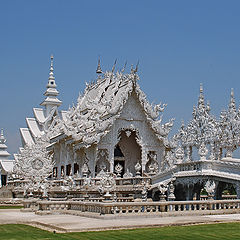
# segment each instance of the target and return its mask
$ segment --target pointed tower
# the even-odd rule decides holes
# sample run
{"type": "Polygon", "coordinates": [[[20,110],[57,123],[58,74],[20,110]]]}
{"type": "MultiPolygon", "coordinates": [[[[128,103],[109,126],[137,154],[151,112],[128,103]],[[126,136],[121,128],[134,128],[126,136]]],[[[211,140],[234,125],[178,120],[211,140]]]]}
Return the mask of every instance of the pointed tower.
{"type": "Polygon", "coordinates": [[[102,74],[102,71],[100,63],[100,57],[98,60],[98,65],[96,71],[97,74],[102,74]]]}
{"type": "Polygon", "coordinates": [[[204,99],[203,90],[203,86],[201,82],[200,87],[200,92],[198,102],[198,107],[205,107],[204,99]]]}
{"type": "Polygon", "coordinates": [[[229,108],[229,112],[234,113],[236,113],[236,105],[234,95],[234,91],[232,87],[231,92],[230,99],[229,108]]]}
{"type": "Polygon", "coordinates": [[[47,89],[44,94],[46,97],[44,101],[39,105],[44,106],[45,106],[46,114],[46,118],[54,107],[55,108],[59,107],[62,103],[57,97],[59,93],[56,88],[55,77],[54,78],[53,67],[53,54],[51,57],[51,62],[49,76],[48,80],[47,89]]]}
{"type": "Polygon", "coordinates": [[[1,129],[0,142],[0,159],[3,160],[7,160],[10,155],[7,151],[7,149],[6,151],[7,147],[5,143],[6,143],[6,140],[3,134],[3,129],[1,129]]]}

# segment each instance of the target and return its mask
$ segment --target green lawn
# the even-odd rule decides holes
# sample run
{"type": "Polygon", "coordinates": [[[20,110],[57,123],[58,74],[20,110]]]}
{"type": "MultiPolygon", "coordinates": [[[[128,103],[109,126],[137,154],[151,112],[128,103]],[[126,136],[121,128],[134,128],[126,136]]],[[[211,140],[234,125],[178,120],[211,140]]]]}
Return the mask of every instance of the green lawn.
{"type": "Polygon", "coordinates": [[[0,205],[0,209],[19,209],[23,208],[23,206],[11,205],[0,205]]]}
{"type": "Polygon", "coordinates": [[[140,240],[145,239],[149,240],[153,239],[180,240],[207,240],[205,239],[214,240],[240,240],[240,223],[220,223],[218,224],[192,225],[193,226],[177,226],[154,228],[123,230],[108,231],[94,232],[72,233],[56,234],[35,228],[30,226],[18,224],[12,224],[0,225],[0,239],[9,240],[18,240],[22,239],[27,240],[34,239],[47,240],[67,240],[71,239],[92,240],[102,240],[100,239],[109,240],[117,240],[122,239],[126,240],[130,239],[135,240],[140,240]]]}

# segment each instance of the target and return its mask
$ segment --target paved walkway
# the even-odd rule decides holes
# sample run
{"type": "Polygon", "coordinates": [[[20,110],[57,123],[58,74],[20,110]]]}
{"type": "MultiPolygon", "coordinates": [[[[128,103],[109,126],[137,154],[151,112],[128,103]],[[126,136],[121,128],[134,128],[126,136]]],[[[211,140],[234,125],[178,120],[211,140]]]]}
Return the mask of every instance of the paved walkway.
{"type": "Polygon", "coordinates": [[[20,223],[33,225],[43,229],[60,232],[69,232],[90,231],[94,231],[110,229],[117,229],[158,226],[175,225],[195,224],[219,222],[240,221],[240,214],[213,215],[197,216],[186,216],[164,217],[150,217],[146,218],[142,217],[138,218],[116,219],[100,219],[90,218],[78,216],[59,214],[60,215],[37,215],[31,212],[21,212],[20,210],[12,209],[2,209],[0,212],[0,224],[15,223],[20,223]]]}

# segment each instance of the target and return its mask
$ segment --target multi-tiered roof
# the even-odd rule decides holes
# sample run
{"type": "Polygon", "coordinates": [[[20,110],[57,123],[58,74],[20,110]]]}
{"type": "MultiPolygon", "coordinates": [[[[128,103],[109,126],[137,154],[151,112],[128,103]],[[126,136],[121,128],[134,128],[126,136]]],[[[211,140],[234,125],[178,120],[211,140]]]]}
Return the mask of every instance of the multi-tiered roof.
{"type": "Polygon", "coordinates": [[[23,148],[26,144],[30,145],[34,144],[37,138],[43,135],[47,132],[49,127],[53,124],[53,119],[61,118],[59,119],[61,119],[65,117],[65,111],[59,111],[58,108],[62,103],[57,97],[59,93],[56,88],[57,86],[55,81],[53,65],[53,56],[51,56],[51,60],[49,76],[48,81],[47,88],[44,94],[46,97],[42,103],[40,105],[45,107],[43,108],[33,108],[34,117],[30,118],[26,118],[27,128],[20,128],[20,132],[22,141],[23,148]]]}

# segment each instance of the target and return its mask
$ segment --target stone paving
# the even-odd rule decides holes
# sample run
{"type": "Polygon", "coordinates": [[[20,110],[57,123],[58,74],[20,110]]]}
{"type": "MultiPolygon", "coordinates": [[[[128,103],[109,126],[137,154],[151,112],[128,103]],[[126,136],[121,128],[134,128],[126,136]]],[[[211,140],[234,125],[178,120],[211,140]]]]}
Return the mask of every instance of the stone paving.
{"type": "Polygon", "coordinates": [[[240,214],[211,215],[197,216],[185,216],[163,217],[154,217],[152,218],[148,216],[148,218],[141,217],[137,218],[129,218],[125,219],[121,218],[117,219],[100,219],[69,215],[60,214],[58,215],[37,215],[32,212],[21,212],[20,210],[12,209],[2,209],[0,212],[0,224],[17,223],[27,224],[39,227],[40,228],[52,231],[61,232],[70,232],[91,231],[95,231],[111,229],[124,229],[128,228],[151,227],[173,225],[179,225],[198,224],[219,222],[240,221],[240,214]]]}

